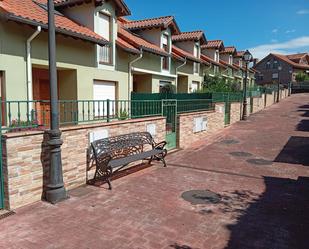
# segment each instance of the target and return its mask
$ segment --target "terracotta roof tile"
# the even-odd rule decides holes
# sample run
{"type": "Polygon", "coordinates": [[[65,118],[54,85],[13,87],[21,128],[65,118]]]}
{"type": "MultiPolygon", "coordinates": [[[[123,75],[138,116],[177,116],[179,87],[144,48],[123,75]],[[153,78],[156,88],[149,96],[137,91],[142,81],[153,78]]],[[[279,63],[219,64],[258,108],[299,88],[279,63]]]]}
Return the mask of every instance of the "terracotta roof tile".
{"type": "Polygon", "coordinates": [[[172,41],[176,42],[181,41],[189,41],[187,40],[201,41],[201,44],[206,44],[207,42],[206,38],[203,31],[193,31],[189,32],[183,32],[177,35],[173,35],[172,37],[172,41]]]}
{"type": "Polygon", "coordinates": [[[238,68],[233,65],[228,63],[228,62],[221,60],[219,60],[220,63],[227,67],[229,67],[233,69],[238,70],[238,68]]]}
{"type": "Polygon", "coordinates": [[[218,49],[224,47],[223,41],[221,40],[210,40],[212,41],[208,41],[207,44],[202,46],[202,49],[218,49]]]}
{"type": "MultiPolygon", "coordinates": [[[[309,54],[307,53],[299,53],[297,54],[293,54],[287,55],[287,58],[291,60],[296,63],[300,63],[302,58],[306,57],[306,55],[309,59],[309,54]]],[[[309,61],[307,58],[308,62],[309,62],[309,61]]]]}
{"type": "Polygon", "coordinates": [[[237,57],[243,57],[245,52],[246,51],[237,51],[236,55],[234,56],[237,57]]]}
{"type": "MultiPolygon", "coordinates": [[[[130,10],[123,0],[114,0],[114,1],[116,5],[120,11],[118,11],[120,17],[121,16],[126,16],[131,14],[130,10]]],[[[71,5],[80,4],[84,2],[89,2],[89,0],[54,0],[55,6],[58,7],[64,7],[68,5],[71,5]]],[[[100,0],[94,0],[98,3],[102,3],[104,1],[100,0]]],[[[47,0],[40,0],[38,1],[43,1],[47,2],[47,0]]]]}
{"type": "Polygon", "coordinates": [[[185,60],[186,59],[180,56],[174,52],[172,50],[172,57],[177,60],[184,62],[185,60]]]}
{"type": "Polygon", "coordinates": [[[175,34],[179,34],[180,32],[179,28],[173,16],[166,16],[164,17],[159,17],[147,19],[131,21],[129,21],[126,23],[124,23],[124,27],[127,29],[132,30],[145,29],[150,28],[154,28],[161,27],[166,28],[170,26],[171,24],[175,34]]]}
{"type": "Polygon", "coordinates": [[[134,34],[129,31],[125,30],[121,25],[118,25],[118,37],[119,37],[125,41],[130,44],[137,49],[142,49],[148,52],[163,56],[170,56],[169,53],[166,52],[161,48],[153,44],[134,34]]]}
{"type": "Polygon", "coordinates": [[[235,54],[236,52],[236,48],[233,46],[229,46],[231,47],[225,47],[223,51],[220,52],[223,54],[227,53],[231,54],[235,54]]]}
{"type": "Polygon", "coordinates": [[[130,53],[139,54],[140,54],[140,51],[132,45],[123,39],[119,37],[118,37],[116,41],[116,45],[128,52],[130,53]]]}
{"type": "Polygon", "coordinates": [[[293,61],[288,58],[288,56],[279,54],[270,54],[284,61],[289,64],[295,68],[302,69],[308,69],[309,71],[309,65],[304,64],[300,64],[293,61]]]}
{"type": "Polygon", "coordinates": [[[203,54],[201,56],[201,60],[204,61],[206,61],[208,63],[213,64],[220,67],[224,68],[228,68],[226,66],[218,62],[217,62],[209,57],[203,54]]]}
{"type": "MultiPolygon", "coordinates": [[[[41,0],[40,3],[36,3],[31,0],[15,1],[17,0],[2,0],[0,3],[0,7],[6,14],[8,19],[18,22],[27,24],[35,26],[40,25],[45,29],[47,29],[48,18],[47,15],[46,5],[40,5],[47,1],[45,0],[41,0]]],[[[105,39],[89,29],[71,20],[63,15],[56,12],[55,21],[56,31],[63,34],[86,40],[103,45],[109,43],[105,39]]]]}
{"type": "Polygon", "coordinates": [[[197,58],[192,54],[173,45],[172,48],[172,52],[178,55],[179,56],[195,62],[199,62],[200,64],[201,60],[197,58]]]}

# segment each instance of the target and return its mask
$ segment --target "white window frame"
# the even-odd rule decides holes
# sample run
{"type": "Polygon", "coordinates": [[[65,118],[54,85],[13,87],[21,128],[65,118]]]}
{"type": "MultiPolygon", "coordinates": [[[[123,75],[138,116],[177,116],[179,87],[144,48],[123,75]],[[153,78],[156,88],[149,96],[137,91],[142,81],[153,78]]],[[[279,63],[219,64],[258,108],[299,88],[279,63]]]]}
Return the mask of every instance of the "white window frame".
{"type": "MultiPolygon", "coordinates": [[[[194,56],[199,59],[200,57],[200,49],[199,44],[195,43],[197,44],[194,44],[194,56]]],[[[196,62],[194,62],[193,65],[193,70],[194,74],[198,75],[200,72],[200,63],[196,62]]]]}
{"type": "MultiPolygon", "coordinates": [[[[113,18],[109,13],[101,11],[99,11],[97,15],[98,20],[97,25],[99,26],[95,29],[97,29],[97,33],[103,37],[105,39],[113,44],[112,39],[113,41],[113,18]],[[103,17],[108,17],[109,21],[109,30],[108,34],[104,33],[105,32],[100,32],[100,29],[101,19],[103,19],[103,17]]],[[[97,51],[98,60],[99,64],[106,65],[113,65],[114,55],[114,50],[112,45],[99,46],[98,44],[97,51]],[[103,55],[106,55],[107,53],[108,58],[103,55]]]]}
{"type": "MultiPolygon", "coordinates": [[[[164,43],[165,37],[166,37],[168,49],[169,50],[168,52],[170,55],[171,51],[171,40],[170,36],[167,32],[163,32],[161,35],[161,46],[162,50],[164,47],[164,43]]],[[[168,62],[168,69],[164,69],[163,66],[164,58],[162,55],[161,60],[161,71],[164,72],[170,72],[171,68],[171,59],[170,57],[166,57],[168,62]]]]}

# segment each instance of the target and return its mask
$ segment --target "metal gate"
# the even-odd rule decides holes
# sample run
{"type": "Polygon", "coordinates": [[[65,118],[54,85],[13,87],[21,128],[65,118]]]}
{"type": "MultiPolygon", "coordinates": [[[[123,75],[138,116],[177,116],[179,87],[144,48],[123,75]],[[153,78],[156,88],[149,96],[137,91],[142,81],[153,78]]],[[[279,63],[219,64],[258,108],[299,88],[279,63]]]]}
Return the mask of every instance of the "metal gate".
{"type": "Polygon", "coordinates": [[[2,131],[0,127],[0,209],[3,209],[4,207],[4,190],[3,173],[3,162],[2,145],[2,131]]]}
{"type": "Polygon", "coordinates": [[[165,99],[167,100],[162,100],[162,115],[166,117],[166,138],[167,146],[166,146],[168,150],[175,149],[177,146],[177,100],[171,99],[165,99]]]}
{"type": "Polygon", "coordinates": [[[2,101],[0,98],[0,209],[3,209],[4,207],[4,187],[3,170],[3,147],[2,130],[2,101]]]}

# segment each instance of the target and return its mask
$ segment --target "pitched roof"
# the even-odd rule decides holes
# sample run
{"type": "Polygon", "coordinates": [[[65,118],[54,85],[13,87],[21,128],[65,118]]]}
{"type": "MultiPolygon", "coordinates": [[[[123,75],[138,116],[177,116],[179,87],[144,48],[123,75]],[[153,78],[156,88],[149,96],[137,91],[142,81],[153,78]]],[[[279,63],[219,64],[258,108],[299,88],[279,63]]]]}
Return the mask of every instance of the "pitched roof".
{"type": "Polygon", "coordinates": [[[224,68],[228,68],[226,66],[218,62],[217,62],[209,57],[203,54],[201,54],[201,60],[211,64],[213,64],[220,67],[224,68]]]}
{"type": "Polygon", "coordinates": [[[237,51],[235,47],[233,46],[228,46],[230,47],[225,47],[223,51],[219,52],[223,54],[229,53],[227,54],[235,54],[237,51]]]}
{"type": "Polygon", "coordinates": [[[140,54],[140,51],[132,45],[123,39],[119,37],[118,37],[116,41],[116,45],[126,51],[130,53],[136,54],[140,54]]]}
{"type": "Polygon", "coordinates": [[[295,68],[302,69],[309,69],[309,65],[304,64],[300,64],[293,61],[288,58],[288,56],[279,54],[269,54],[272,55],[277,58],[284,61],[289,64],[295,68]]]}
{"type": "Polygon", "coordinates": [[[118,25],[118,37],[125,41],[126,43],[130,43],[129,44],[137,49],[142,49],[148,52],[163,56],[171,56],[166,51],[159,47],[154,44],[147,41],[135,34],[134,34],[127,30],[122,27],[122,25],[118,25]]]}
{"type": "Polygon", "coordinates": [[[308,56],[309,56],[309,54],[307,53],[300,53],[296,54],[293,54],[287,55],[287,58],[297,63],[300,63],[300,61],[303,57],[308,56]]]}
{"type": "Polygon", "coordinates": [[[166,28],[170,26],[171,26],[175,34],[179,34],[180,32],[180,30],[173,16],[167,16],[163,17],[159,17],[146,19],[140,20],[130,21],[132,20],[126,20],[128,21],[124,23],[124,27],[127,29],[132,30],[146,29],[153,28],[157,28],[161,27],[166,28]]]}
{"type": "Polygon", "coordinates": [[[241,57],[242,59],[243,55],[244,57],[245,51],[237,51],[236,55],[234,56],[237,57],[241,57]]]}
{"type": "Polygon", "coordinates": [[[219,48],[223,49],[224,47],[223,41],[221,40],[210,40],[212,41],[207,41],[207,44],[201,46],[202,49],[221,49],[219,48]]]}
{"type": "Polygon", "coordinates": [[[189,41],[187,40],[201,41],[201,44],[206,44],[207,42],[205,35],[203,31],[193,31],[189,32],[183,32],[177,35],[173,35],[172,37],[172,41],[176,42],[181,41],[189,41]]]}
{"type": "Polygon", "coordinates": [[[181,57],[188,59],[188,60],[200,63],[201,61],[201,60],[197,58],[192,54],[184,50],[179,48],[174,45],[172,47],[172,52],[181,57]]]}
{"type": "Polygon", "coordinates": [[[223,60],[219,60],[220,63],[227,67],[229,67],[233,69],[238,70],[238,68],[231,64],[230,64],[227,62],[223,60]]]}
{"type": "MultiPolygon", "coordinates": [[[[6,17],[10,20],[29,25],[34,26],[40,26],[44,29],[48,29],[48,22],[47,9],[44,3],[48,0],[40,0],[40,3],[36,3],[31,0],[24,0],[20,1],[12,0],[0,0],[0,11],[4,13],[6,17]]],[[[61,34],[70,36],[88,41],[102,45],[110,44],[109,42],[91,30],[71,20],[60,13],[55,11],[55,20],[56,32],[61,34]]]]}
{"type": "MultiPolygon", "coordinates": [[[[117,11],[118,16],[126,16],[131,14],[131,13],[128,7],[123,0],[115,0],[112,2],[115,2],[117,8],[116,13],[117,11]]],[[[54,0],[55,6],[56,7],[62,7],[73,6],[77,4],[81,4],[87,2],[91,2],[88,0],[54,0]]],[[[99,5],[105,2],[102,0],[95,0],[95,4],[98,5],[99,5]]],[[[42,0],[44,1],[46,1],[46,0],[42,0]]]]}

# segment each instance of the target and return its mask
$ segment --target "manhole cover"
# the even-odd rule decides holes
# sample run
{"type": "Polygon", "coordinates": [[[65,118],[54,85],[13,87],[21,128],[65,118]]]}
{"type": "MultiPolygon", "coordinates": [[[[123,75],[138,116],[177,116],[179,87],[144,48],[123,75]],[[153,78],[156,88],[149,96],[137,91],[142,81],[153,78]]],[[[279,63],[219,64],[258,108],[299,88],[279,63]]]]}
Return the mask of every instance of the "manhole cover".
{"type": "Polygon", "coordinates": [[[183,199],[189,202],[193,205],[204,204],[218,204],[221,200],[221,196],[218,194],[214,192],[207,190],[192,190],[190,191],[184,192],[181,196],[183,199]]]}
{"type": "Polygon", "coordinates": [[[240,152],[231,152],[230,155],[237,157],[249,157],[253,155],[251,153],[239,151],[240,152]]]}
{"type": "Polygon", "coordinates": [[[273,162],[268,160],[262,159],[248,159],[247,162],[251,164],[260,165],[272,165],[273,162]]]}
{"type": "Polygon", "coordinates": [[[239,142],[239,141],[232,139],[228,139],[226,140],[222,140],[221,143],[229,145],[232,144],[238,144],[239,142]]]}

